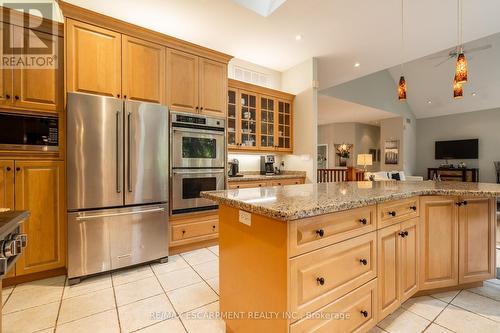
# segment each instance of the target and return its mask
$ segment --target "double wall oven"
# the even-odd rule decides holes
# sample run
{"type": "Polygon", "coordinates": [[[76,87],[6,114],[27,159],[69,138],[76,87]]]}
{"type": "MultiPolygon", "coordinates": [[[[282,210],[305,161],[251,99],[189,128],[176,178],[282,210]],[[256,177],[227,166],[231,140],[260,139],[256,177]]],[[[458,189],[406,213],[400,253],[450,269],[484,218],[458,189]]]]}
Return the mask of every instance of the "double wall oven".
{"type": "Polygon", "coordinates": [[[171,112],[171,142],[172,214],[214,209],[218,206],[212,201],[200,197],[201,191],[223,190],[225,182],[225,119],[213,118],[203,116],[171,112]]]}

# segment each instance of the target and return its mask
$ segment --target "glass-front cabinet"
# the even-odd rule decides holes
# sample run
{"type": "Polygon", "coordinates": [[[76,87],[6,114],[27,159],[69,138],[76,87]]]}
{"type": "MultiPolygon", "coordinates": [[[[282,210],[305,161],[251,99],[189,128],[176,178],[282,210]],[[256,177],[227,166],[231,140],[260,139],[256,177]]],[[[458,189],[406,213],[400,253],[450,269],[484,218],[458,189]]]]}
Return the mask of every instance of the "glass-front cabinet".
{"type": "Polygon", "coordinates": [[[250,84],[239,81],[229,79],[227,121],[227,141],[228,149],[232,151],[240,150],[245,151],[249,150],[267,152],[293,152],[293,147],[292,120],[293,116],[292,105],[294,96],[289,94],[250,84]]]}

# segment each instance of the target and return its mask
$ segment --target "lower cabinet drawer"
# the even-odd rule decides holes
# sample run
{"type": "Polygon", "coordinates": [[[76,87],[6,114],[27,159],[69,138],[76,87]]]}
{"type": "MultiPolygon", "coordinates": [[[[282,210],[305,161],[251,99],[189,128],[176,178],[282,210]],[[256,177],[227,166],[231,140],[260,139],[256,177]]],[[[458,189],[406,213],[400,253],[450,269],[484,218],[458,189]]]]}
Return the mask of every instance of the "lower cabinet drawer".
{"type": "Polygon", "coordinates": [[[299,178],[295,179],[288,179],[272,180],[269,185],[270,186],[282,186],[289,185],[304,184],[304,179],[302,178],[299,178]]]}
{"type": "Polygon", "coordinates": [[[355,290],[327,305],[317,311],[310,314],[309,316],[290,326],[290,333],[309,333],[352,332],[366,332],[376,325],[377,321],[376,305],[377,299],[377,281],[374,279],[355,290]]]}
{"type": "Polygon", "coordinates": [[[254,181],[250,182],[232,182],[228,183],[228,188],[231,189],[240,189],[249,188],[266,187],[267,185],[267,183],[265,182],[261,182],[254,181]]]}
{"type": "Polygon", "coordinates": [[[209,235],[218,233],[218,220],[208,220],[210,221],[192,222],[194,223],[174,225],[172,227],[172,240],[175,241],[185,240],[206,235],[209,235]]]}
{"type": "Polygon", "coordinates": [[[419,216],[419,196],[410,198],[399,200],[382,203],[378,205],[378,219],[377,228],[379,229],[407,220],[414,218],[419,216]]]}
{"type": "Polygon", "coordinates": [[[321,307],[326,305],[376,277],[377,273],[376,247],[376,231],[351,239],[290,259],[290,301],[291,311],[297,313],[299,319],[308,312],[314,311],[321,307]]]}

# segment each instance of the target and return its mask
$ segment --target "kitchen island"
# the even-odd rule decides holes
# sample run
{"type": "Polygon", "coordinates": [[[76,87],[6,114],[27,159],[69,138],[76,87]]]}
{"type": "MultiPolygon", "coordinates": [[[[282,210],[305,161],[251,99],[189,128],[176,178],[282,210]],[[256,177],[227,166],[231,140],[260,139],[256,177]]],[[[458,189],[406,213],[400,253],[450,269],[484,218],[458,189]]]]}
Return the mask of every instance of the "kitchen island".
{"type": "Polygon", "coordinates": [[[206,192],[201,195],[219,203],[220,307],[228,332],[366,332],[395,310],[407,299],[414,295],[477,286],[483,281],[494,277],[495,259],[496,197],[500,196],[500,185],[475,183],[439,182],[406,182],[386,181],[311,184],[206,192]]]}

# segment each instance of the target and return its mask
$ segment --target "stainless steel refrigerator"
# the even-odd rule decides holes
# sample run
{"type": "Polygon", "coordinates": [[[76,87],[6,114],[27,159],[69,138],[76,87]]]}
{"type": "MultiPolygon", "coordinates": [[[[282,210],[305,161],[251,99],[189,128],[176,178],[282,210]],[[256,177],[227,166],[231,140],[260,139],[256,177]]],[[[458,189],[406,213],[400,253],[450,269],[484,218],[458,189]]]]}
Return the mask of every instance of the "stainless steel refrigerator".
{"type": "Polygon", "coordinates": [[[166,260],[168,253],[168,150],[168,110],[160,104],[138,102],[80,93],[68,93],[67,106],[67,196],[68,218],[68,276],[75,284],[81,277],[153,260],[166,260]]]}

